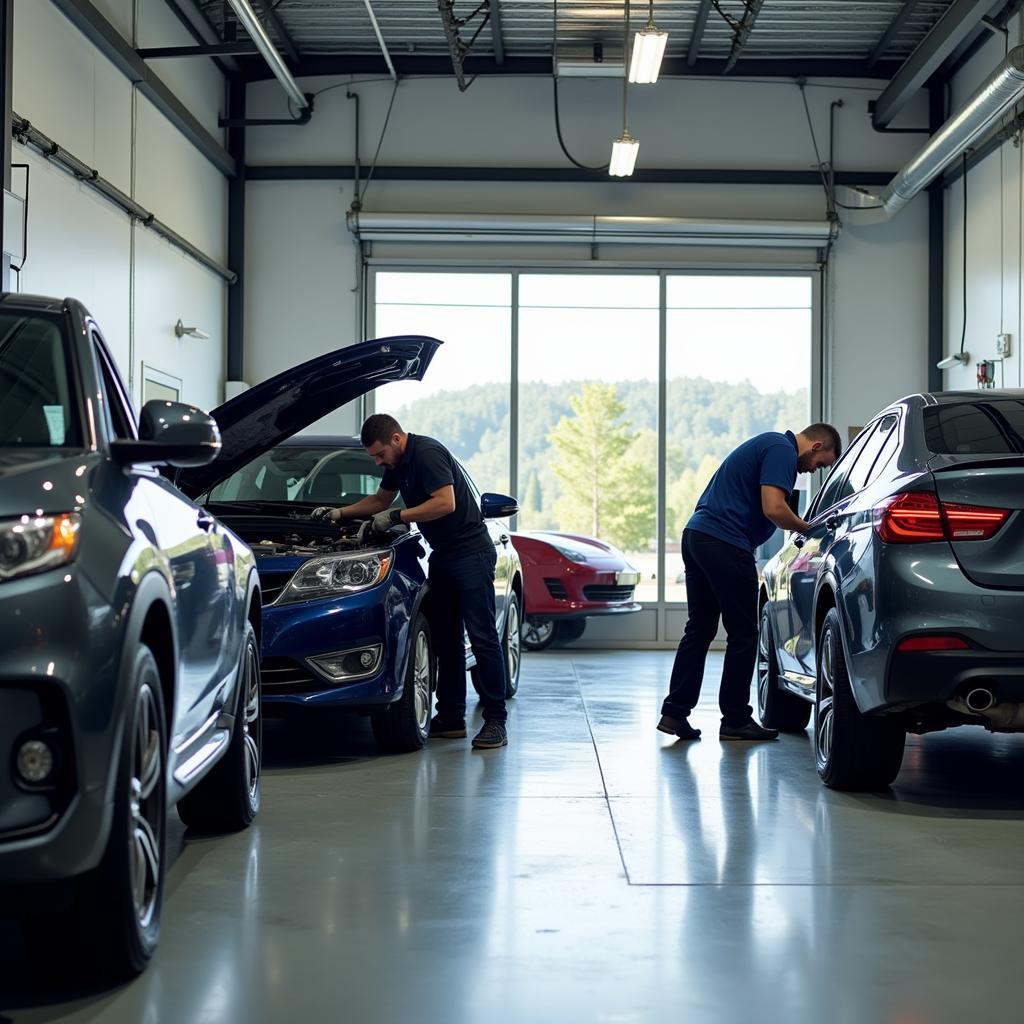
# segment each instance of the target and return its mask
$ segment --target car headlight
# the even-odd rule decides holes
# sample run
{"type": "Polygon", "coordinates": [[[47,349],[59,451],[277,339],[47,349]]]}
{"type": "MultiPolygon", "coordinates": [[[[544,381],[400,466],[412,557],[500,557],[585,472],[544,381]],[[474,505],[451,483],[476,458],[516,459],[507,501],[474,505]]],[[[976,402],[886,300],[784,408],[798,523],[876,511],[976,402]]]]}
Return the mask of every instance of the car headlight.
{"type": "Polygon", "coordinates": [[[571,561],[577,563],[585,563],[587,560],[586,555],[573,549],[566,548],[555,544],[550,545],[562,555],[562,556],[571,561]]]}
{"type": "Polygon", "coordinates": [[[58,567],[72,561],[77,550],[81,516],[77,513],[41,516],[22,516],[19,520],[0,521],[0,580],[5,580],[58,567]]]}
{"type": "Polygon", "coordinates": [[[276,603],[280,604],[363,591],[380,583],[386,578],[391,568],[393,556],[389,549],[315,558],[306,562],[294,575],[276,603]]]}

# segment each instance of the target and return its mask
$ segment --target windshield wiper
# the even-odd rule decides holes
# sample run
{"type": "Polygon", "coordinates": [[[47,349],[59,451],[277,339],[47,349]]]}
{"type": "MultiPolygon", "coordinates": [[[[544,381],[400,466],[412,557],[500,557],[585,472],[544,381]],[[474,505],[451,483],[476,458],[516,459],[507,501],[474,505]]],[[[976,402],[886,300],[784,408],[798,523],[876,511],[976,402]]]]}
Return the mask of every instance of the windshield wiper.
{"type": "Polygon", "coordinates": [[[298,518],[308,518],[308,513],[296,507],[295,503],[287,501],[248,501],[226,500],[211,500],[206,503],[206,507],[211,508],[215,507],[222,509],[226,512],[239,511],[262,513],[287,512],[298,518]]]}

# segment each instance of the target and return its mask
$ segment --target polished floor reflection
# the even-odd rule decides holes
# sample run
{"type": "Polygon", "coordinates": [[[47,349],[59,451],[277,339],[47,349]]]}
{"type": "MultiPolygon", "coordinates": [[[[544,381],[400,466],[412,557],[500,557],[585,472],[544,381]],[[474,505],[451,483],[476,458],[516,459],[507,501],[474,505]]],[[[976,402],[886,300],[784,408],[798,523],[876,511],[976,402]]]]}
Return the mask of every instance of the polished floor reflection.
{"type": "Polygon", "coordinates": [[[473,752],[466,741],[434,741],[422,755],[378,758],[364,721],[271,723],[263,811],[250,832],[218,839],[192,840],[175,825],[161,949],[149,971],[130,986],[113,990],[52,992],[33,982],[16,930],[0,925],[0,1024],[43,1021],[150,1022],[410,1021],[425,1022],[807,1022],[920,1024],[1018,1019],[1017,938],[1024,909],[1024,738],[961,730],[910,740],[902,773],[889,794],[870,796],[826,792],[817,781],[807,736],[765,745],[717,742],[716,691],[722,656],[709,658],[707,694],[694,720],[705,732],[698,743],[679,743],[653,730],[672,655],[573,651],[529,655],[510,721],[511,745],[502,751],[473,752]]]}

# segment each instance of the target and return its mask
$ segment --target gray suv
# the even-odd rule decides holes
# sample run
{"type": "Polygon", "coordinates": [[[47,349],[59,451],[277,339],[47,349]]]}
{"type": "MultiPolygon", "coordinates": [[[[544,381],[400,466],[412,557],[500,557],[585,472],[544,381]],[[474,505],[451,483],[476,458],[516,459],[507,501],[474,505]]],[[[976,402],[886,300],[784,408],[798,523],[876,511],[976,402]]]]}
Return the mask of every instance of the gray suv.
{"type": "Polygon", "coordinates": [[[805,516],[813,527],[805,536],[793,535],[763,570],[757,679],[759,713],[764,724],[787,732],[805,729],[813,711],[815,764],[824,784],[838,789],[867,790],[888,787],[900,769],[907,732],[919,733],[976,723],[996,732],[1024,730],[1024,390],[992,390],[915,395],[900,400],[872,419],[833,468],[805,516]]]}
{"type": "Polygon", "coordinates": [[[155,466],[198,466],[215,459],[222,445],[215,421],[192,406],[162,400],[146,403],[138,423],[98,327],[78,301],[5,294],[0,297],[0,912],[22,916],[35,960],[43,967],[75,965],[117,977],[143,969],[158,942],[164,885],[166,808],[176,803],[184,823],[205,831],[241,829],[251,822],[260,803],[260,592],[253,554],[244,542],[165,479],[155,466]]]}

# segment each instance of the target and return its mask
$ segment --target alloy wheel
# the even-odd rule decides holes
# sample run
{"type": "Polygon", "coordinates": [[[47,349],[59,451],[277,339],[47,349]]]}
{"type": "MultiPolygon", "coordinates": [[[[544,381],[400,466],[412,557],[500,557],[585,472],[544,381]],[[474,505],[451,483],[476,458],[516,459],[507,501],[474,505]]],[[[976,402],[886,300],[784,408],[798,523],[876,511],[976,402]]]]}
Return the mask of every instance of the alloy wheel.
{"type": "Polygon", "coordinates": [[[528,618],[522,626],[522,639],[528,649],[534,647],[541,647],[547,644],[551,639],[555,629],[555,623],[553,619],[542,619],[528,618]]]}
{"type": "Polygon", "coordinates": [[[828,626],[821,638],[815,712],[815,744],[818,767],[823,767],[829,763],[832,751],[834,723],[834,674],[832,630],[828,626]]]}
{"type": "Polygon", "coordinates": [[[770,681],[771,653],[770,623],[767,616],[763,614],[759,633],[757,662],[758,698],[759,713],[763,716],[768,703],[769,696],[768,691],[770,681]]]}
{"type": "Polygon", "coordinates": [[[417,634],[414,655],[413,675],[414,695],[414,707],[417,727],[421,732],[425,732],[428,726],[431,706],[431,660],[430,649],[426,633],[422,628],[417,634]]]}
{"type": "Polygon", "coordinates": [[[510,600],[507,611],[506,632],[506,654],[508,666],[509,683],[513,685],[518,677],[521,658],[521,623],[518,602],[514,600],[510,600]]]}
{"type": "Polygon", "coordinates": [[[243,681],[245,697],[243,731],[245,754],[245,780],[250,806],[257,806],[259,799],[262,728],[260,701],[259,671],[256,652],[252,644],[246,644],[243,681]]]}
{"type": "Polygon", "coordinates": [[[161,846],[158,838],[163,827],[164,805],[162,784],[164,769],[162,742],[155,697],[152,689],[148,683],[140,687],[131,737],[131,765],[129,805],[129,859],[133,902],[138,926],[144,930],[151,924],[156,910],[161,876],[161,846]]]}

